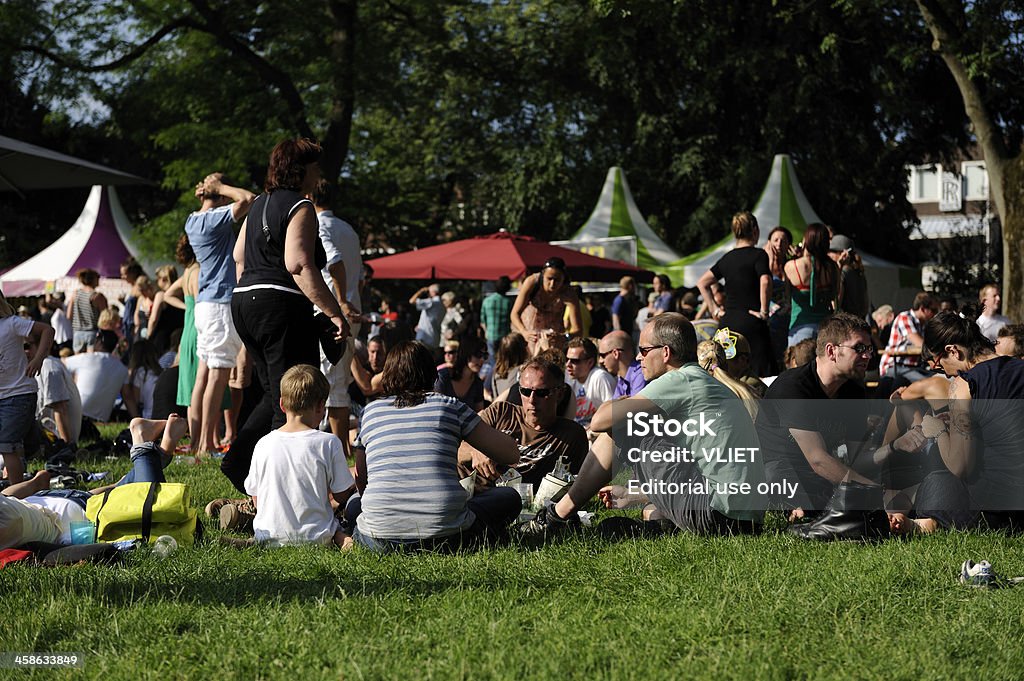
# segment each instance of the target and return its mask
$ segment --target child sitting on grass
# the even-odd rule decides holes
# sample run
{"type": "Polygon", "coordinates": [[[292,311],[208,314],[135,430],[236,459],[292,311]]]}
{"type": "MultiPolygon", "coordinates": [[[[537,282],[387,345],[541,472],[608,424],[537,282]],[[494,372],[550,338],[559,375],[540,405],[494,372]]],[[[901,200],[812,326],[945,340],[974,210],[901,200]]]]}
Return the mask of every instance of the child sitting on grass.
{"type": "Polygon", "coordinates": [[[318,428],[324,417],[330,388],[327,380],[319,370],[309,365],[298,365],[288,370],[281,379],[280,405],[286,416],[286,424],[263,437],[255,447],[249,474],[244,483],[245,491],[252,496],[256,509],[253,527],[256,542],[272,545],[311,543],[334,544],[344,549],[352,545],[351,537],[342,531],[332,510],[331,497],[342,507],[356,488],[338,438],[331,433],[321,432],[318,428]]]}

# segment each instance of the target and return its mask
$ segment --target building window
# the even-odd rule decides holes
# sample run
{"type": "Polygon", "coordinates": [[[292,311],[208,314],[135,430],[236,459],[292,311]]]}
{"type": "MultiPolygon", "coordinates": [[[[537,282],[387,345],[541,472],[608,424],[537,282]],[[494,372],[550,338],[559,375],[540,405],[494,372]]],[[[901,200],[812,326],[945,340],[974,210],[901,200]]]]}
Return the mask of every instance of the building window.
{"type": "Polygon", "coordinates": [[[961,171],[964,181],[964,198],[967,200],[988,200],[988,178],[984,161],[968,161],[961,164],[961,171]]]}
{"type": "Polygon", "coordinates": [[[940,190],[941,166],[937,164],[932,165],[910,166],[908,200],[913,203],[935,202],[939,201],[940,190]]]}

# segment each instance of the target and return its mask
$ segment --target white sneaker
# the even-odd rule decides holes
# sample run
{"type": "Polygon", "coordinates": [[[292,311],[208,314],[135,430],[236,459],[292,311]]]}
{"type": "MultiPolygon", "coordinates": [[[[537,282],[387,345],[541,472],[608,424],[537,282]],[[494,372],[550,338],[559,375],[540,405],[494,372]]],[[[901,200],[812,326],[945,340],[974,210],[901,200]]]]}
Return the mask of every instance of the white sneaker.
{"type": "Polygon", "coordinates": [[[1001,580],[992,568],[991,564],[987,561],[983,560],[977,563],[971,560],[965,560],[961,567],[959,580],[961,584],[972,587],[979,588],[999,588],[1001,580]]]}

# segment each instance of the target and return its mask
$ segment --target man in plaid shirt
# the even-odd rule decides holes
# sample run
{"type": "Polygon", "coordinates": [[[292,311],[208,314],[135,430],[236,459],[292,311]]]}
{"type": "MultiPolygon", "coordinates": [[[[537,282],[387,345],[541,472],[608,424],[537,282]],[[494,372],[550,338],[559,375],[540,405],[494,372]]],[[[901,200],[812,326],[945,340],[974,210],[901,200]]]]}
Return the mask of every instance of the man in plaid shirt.
{"type": "Polygon", "coordinates": [[[510,279],[506,276],[501,276],[496,283],[496,291],[484,299],[481,306],[481,325],[484,331],[491,363],[496,355],[499,343],[511,330],[510,317],[513,301],[506,295],[510,289],[510,279]]]}
{"type": "Polygon", "coordinates": [[[903,379],[907,382],[913,382],[930,376],[929,372],[920,370],[921,358],[919,354],[901,354],[907,352],[920,351],[923,345],[923,326],[934,317],[938,310],[938,304],[935,298],[925,292],[920,292],[915,296],[912,308],[899,314],[894,321],[887,346],[879,364],[879,375],[903,379]]]}

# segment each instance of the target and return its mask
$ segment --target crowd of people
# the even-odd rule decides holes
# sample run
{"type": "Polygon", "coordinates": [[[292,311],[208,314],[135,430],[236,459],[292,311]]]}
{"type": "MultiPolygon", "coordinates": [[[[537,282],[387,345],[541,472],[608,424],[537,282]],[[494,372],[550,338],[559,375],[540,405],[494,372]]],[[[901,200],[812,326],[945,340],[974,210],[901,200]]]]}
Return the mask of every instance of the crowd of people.
{"type": "MultiPolygon", "coordinates": [[[[1024,327],[1001,315],[998,285],[982,287],[976,308],[921,292],[904,312],[883,304],[873,310],[854,241],[820,224],[809,224],[799,245],[785,226],[774,227],[760,248],[760,225],[749,211],[733,216],[734,247],[700,278],[694,290],[674,289],[668,276],[658,273],[646,298],[634,278],[624,277],[613,295],[572,287],[564,260],[554,256],[513,290],[507,277],[488,283],[478,299],[434,281],[396,304],[374,288],[355,229],[334,214],[332,187],[320,178],[319,147],[309,140],[287,140],[274,147],[259,196],[211,173],[194,187],[199,208],[187,218],[175,255],[180,268],[159,267],[152,281],[134,260],[121,269],[132,294],[116,302],[105,298],[96,271],[83,270],[69,296],[48,295],[17,311],[0,297],[0,446],[5,472],[7,514],[42,513],[24,527],[45,525],[50,538],[74,512],[54,513],[47,489],[46,471],[27,479],[24,453],[68,447],[95,436],[95,422],[130,419],[133,471],[123,482],[163,480],[163,469],[184,434],[193,457],[222,456],[221,469],[241,495],[206,506],[223,529],[251,534],[238,542],[358,544],[373,550],[449,550],[503,540],[529,500],[554,475],[564,484],[520,530],[545,536],[580,523],[578,512],[596,496],[609,509],[643,508],[639,520],[617,515],[597,526],[605,535],[650,535],[673,531],[720,534],[757,533],[768,509],[784,510],[796,535],[808,539],[858,538],[981,526],[1017,529],[1024,518],[1024,440],[1013,400],[1024,396],[1024,327]],[[718,329],[699,336],[694,322],[705,318],[718,329]],[[676,430],[651,428],[650,423],[676,423],[676,430]],[[624,469],[630,484],[614,484],[624,469]]],[[[85,496],[69,493],[61,498],[81,508],[85,496]]]]}

